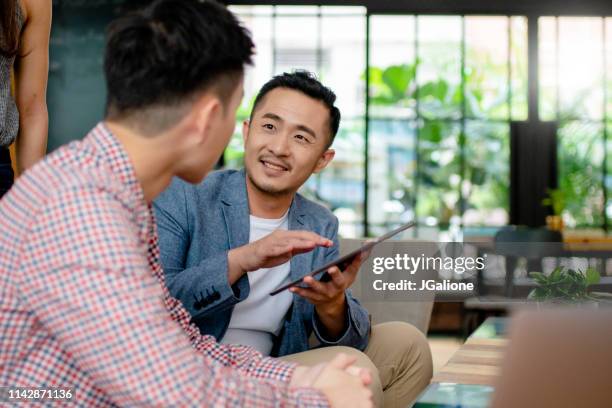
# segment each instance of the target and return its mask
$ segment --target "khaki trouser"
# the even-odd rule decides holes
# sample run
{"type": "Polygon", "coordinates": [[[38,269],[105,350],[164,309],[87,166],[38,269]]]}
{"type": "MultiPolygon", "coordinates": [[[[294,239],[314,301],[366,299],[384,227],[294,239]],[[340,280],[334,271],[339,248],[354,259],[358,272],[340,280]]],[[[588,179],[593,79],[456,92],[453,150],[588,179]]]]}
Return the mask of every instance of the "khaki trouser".
{"type": "Polygon", "coordinates": [[[322,362],[328,362],[339,352],[357,356],[357,366],[369,369],[372,374],[373,380],[370,387],[373,392],[376,406],[385,408],[404,407],[413,402],[423,389],[429,384],[433,370],[431,352],[425,336],[417,329],[411,325],[403,322],[389,322],[373,326],[368,346],[364,352],[346,346],[334,346],[315,349],[282,357],[283,360],[296,362],[302,365],[312,366],[322,362]]]}

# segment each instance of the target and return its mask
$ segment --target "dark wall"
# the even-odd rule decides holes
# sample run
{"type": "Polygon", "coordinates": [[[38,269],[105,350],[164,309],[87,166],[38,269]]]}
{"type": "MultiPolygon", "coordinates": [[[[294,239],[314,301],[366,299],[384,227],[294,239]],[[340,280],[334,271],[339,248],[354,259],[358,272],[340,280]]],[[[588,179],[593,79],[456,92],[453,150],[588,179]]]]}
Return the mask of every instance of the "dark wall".
{"type": "Polygon", "coordinates": [[[114,18],[130,9],[143,3],[132,0],[55,0],[53,4],[53,17],[49,52],[50,58],[47,100],[49,115],[49,135],[48,150],[51,151],[63,144],[75,139],[79,139],[103,117],[106,94],[102,67],[106,25],[114,18]]]}
{"type": "Polygon", "coordinates": [[[510,128],[510,224],[537,227],[545,225],[545,217],[551,214],[550,208],[543,206],[541,201],[546,197],[548,189],[558,188],[557,137],[557,122],[512,122],[510,128]]]}

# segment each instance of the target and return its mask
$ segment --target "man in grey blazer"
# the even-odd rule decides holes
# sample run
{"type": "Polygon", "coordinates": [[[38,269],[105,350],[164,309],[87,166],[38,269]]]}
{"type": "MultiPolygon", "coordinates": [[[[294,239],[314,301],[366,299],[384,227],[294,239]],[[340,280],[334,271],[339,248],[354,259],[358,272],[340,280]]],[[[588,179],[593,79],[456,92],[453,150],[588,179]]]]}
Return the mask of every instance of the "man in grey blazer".
{"type": "Polygon", "coordinates": [[[370,369],[374,378],[371,385],[377,405],[400,406],[410,403],[429,382],[432,372],[430,351],[426,340],[420,332],[406,323],[389,323],[371,328],[367,312],[351,294],[349,287],[355,279],[361,260],[357,259],[344,272],[335,267],[329,270],[330,282],[322,282],[309,277],[304,288],[294,288],[271,298],[269,292],[281,284],[294,280],[339,256],[338,220],[328,209],[304,198],[297,191],[311,175],[324,169],[335,156],[330,147],[339,126],[340,112],[334,105],[336,95],[307,72],[296,72],[275,77],[263,86],[256,98],[250,120],[244,122],[245,169],[214,172],[199,185],[191,185],[176,178],[154,204],[160,237],[161,259],[170,292],[184,304],[202,333],[212,335],[221,342],[249,345],[265,354],[311,365],[327,360],[340,351],[358,355],[358,363],[370,369]],[[309,351],[309,339],[313,332],[321,347],[309,351]]]}

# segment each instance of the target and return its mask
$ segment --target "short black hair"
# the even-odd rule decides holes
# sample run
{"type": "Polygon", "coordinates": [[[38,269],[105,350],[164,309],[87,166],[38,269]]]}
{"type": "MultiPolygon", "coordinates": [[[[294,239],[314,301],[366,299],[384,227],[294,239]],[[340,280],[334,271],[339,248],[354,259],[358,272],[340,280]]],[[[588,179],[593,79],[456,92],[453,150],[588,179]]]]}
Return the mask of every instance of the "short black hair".
{"type": "MultiPolygon", "coordinates": [[[[112,119],[123,118],[148,108],[164,109],[177,106],[191,100],[202,91],[213,88],[224,103],[229,99],[243,75],[245,64],[251,64],[254,46],[249,33],[226,7],[213,1],[181,0],[157,0],[144,8],[121,17],[110,24],[108,29],[104,61],[107,91],[106,116],[112,119]]],[[[161,115],[174,119],[173,115],[161,115]]]]}
{"type": "Polygon", "coordinates": [[[308,96],[324,103],[329,110],[330,142],[329,140],[328,147],[332,144],[335,137],[338,131],[341,117],[339,109],[334,105],[336,98],[335,93],[329,88],[323,85],[316,77],[313,73],[305,70],[297,70],[291,73],[285,73],[275,76],[262,86],[255,99],[251,114],[251,119],[258,105],[269,92],[277,88],[285,88],[299,91],[308,96]]]}

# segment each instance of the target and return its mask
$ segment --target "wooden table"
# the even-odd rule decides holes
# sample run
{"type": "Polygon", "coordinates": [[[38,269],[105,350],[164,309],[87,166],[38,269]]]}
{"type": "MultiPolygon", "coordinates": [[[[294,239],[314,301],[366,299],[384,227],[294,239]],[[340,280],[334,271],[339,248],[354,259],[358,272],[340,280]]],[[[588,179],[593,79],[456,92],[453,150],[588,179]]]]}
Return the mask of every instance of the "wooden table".
{"type": "Polygon", "coordinates": [[[487,385],[494,385],[500,371],[500,367],[507,340],[501,339],[471,338],[471,336],[462,347],[456,352],[442,369],[434,375],[432,382],[448,382],[462,384],[487,385]]]}
{"type": "Polygon", "coordinates": [[[414,406],[420,408],[459,406],[464,407],[486,407],[493,391],[493,387],[499,375],[503,356],[507,343],[505,336],[509,319],[502,317],[490,317],[477,329],[455,353],[441,370],[435,374],[430,385],[419,397],[414,406]]]}
{"type": "Polygon", "coordinates": [[[440,371],[434,375],[432,382],[448,382],[462,384],[493,385],[499,373],[501,364],[507,341],[505,337],[508,319],[500,317],[489,317],[466,341],[454,354],[440,371]]]}

